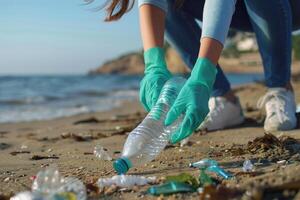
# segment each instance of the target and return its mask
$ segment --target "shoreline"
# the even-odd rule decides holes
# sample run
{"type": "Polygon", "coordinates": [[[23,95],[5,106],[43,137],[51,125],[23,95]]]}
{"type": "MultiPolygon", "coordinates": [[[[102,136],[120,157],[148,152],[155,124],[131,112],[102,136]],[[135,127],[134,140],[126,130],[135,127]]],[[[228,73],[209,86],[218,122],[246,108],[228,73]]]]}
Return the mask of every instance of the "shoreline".
{"type": "MultiPolygon", "coordinates": [[[[54,163],[58,165],[59,169],[63,176],[72,176],[80,179],[86,184],[94,183],[101,177],[110,177],[115,175],[110,161],[98,160],[92,153],[95,145],[99,144],[108,149],[108,153],[115,159],[119,156],[128,133],[143,119],[146,114],[138,101],[126,102],[119,107],[108,111],[83,114],[51,120],[0,124],[1,147],[0,152],[0,196],[9,197],[16,193],[30,189],[32,182],[31,177],[37,174],[39,170],[54,163]],[[40,156],[46,159],[34,160],[35,156],[40,156]],[[24,150],[28,153],[19,153],[24,150]]],[[[188,172],[194,175],[198,175],[198,170],[188,168],[189,163],[208,157],[212,158],[223,164],[241,163],[246,159],[266,159],[264,154],[259,153],[234,156],[230,155],[219,155],[219,153],[231,148],[234,144],[245,145],[256,138],[264,135],[261,112],[256,109],[256,101],[266,90],[261,84],[255,83],[235,87],[234,90],[239,97],[246,117],[245,123],[240,126],[212,132],[204,135],[198,131],[192,136],[188,145],[183,147],[173,145],[166,149],[152,162],[144,166],[131,169],[128,174],[155,176],[159,178],[184,172],[188,172]]],[[[278,167],[278,164],[272,162],[266,166],[258,166],[257,168],[262,174],[251,175],[241,173],[241,164],[226,168],[237,177],[233,180],[223,181],[227,185],[233,188],[238,185],[242,188],[247,187],[250,183],[259,186],[259,180],[264,179],[268,187],[287,182],[296,177],[296,181],[300,181],[300,162],[291,163],[284,168],[278,167]],[[282,180],[283,175],[286,179],[282,180]]],[[[108,198],[117,198],[132,199],[137,198],[141,191],[145,190],[148,186],[140,188],[138,192],[114,192],[110,195],[103,195],[108,198]]],[[[273,132],[275,136],[284,135],[300,140],[300,132],[299,128],[291,131],[273,132]]],[[[295,81],[296,101],[300,102],[300,81],[295,81]]],[[[199,199],[196,193],[189,196],[178,196],[179,199],[199,199]]],[[[148,195],[144,199],[157,199],[148,195]]],[[[103,197],[102,193],[97,195],[103,197]]]]}

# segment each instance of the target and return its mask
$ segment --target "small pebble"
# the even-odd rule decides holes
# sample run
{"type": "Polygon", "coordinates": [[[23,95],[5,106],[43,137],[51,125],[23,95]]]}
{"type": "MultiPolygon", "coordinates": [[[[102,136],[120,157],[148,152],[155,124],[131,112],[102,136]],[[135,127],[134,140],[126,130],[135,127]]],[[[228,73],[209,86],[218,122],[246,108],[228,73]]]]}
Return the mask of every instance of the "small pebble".
{"type": "Polygon", "coordinates": [[[8,177],[4,179],[4,182],[7,182],[11,179],[8,177]]]}

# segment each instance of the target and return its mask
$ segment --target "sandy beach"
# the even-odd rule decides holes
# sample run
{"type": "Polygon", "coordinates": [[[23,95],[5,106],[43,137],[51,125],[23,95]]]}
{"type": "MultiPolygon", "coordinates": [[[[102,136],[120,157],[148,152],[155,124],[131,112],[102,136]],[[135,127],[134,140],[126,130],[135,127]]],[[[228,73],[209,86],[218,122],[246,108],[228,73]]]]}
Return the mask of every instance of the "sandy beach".
{"type": "MultiPolygon", "coordinates": [[[[264,136],[263,123],[263,113],[256,109],[256,103],[259,97],[264,94],[265,88],[260,83],[235,87],[235,92],[239,96],[247,119],[242,126],[234,127],[224,130],[206,133],[195,132],[189,142],[184,148],[177,145],[170,145],[152,162],[144,166],[131,169],[128,174],[132,174],[148,176],[155,176],[162,180],[168,175],[175,175],[181,172],[188,172],[198,176],[198,170],[188,168],[189,163],[205,158],[211,158],[216,160],[227,170],[234,174],[236,178],[229,180],[218,179],[222,185],[241,193],[236,198],[246,198],[249,193],[260,199],[271,199],[275,196],[281,196],[287,199],[300,198],[300,154],[289,149],[287,145],[299,146],[300,133],[299,128],[291,131],[271,133],[280,138],[277,142],[267,138],[254,139],[264,136]],[[254,172],[242,173],[242,164],[245,159],[251,159],[258,163],[254,172]],[[278,141],[282,143],[276,145],[278,141]]],[[[52,163],[56,163],[64,176],[75,176],[91,187],[100,177],[110,177],[116,174],[112,168],[112,162],[99,160],[92,153],[95,145],[100,144],[107,149],[110,155],[115,159],[119,156],[128,133],[143,119],[146,114],[137,100],[133,102],[125,102],[121,107],[105,112],[85,114],[52,120],[17,123],[10,123],[0,124],[0,199],[6,199],[18,192],[30,189],[32,182],[31,177],[36,175],[38,171],[52,163]]],[[[154,199],[158,198],[143,193],[150,185],[131,190],[119,191],[115,189],[103,192],[89,191],[89,198],[112,199],[137,199],[142,197],[146,199],[154,199]]],[[[170,195],[165,199],[199,199],[199,193],[170,195]]],[[[297,102],[300,102],[300,80],[294,77],[294,84],[297,102]]]]}

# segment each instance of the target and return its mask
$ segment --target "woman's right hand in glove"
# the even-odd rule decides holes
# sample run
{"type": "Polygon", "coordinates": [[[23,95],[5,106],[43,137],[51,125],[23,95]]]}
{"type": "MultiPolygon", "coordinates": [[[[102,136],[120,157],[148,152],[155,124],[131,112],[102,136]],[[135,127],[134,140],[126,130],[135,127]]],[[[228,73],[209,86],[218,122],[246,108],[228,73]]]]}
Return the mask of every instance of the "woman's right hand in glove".
{"type": "Polygon", "coordinates": [[[163,49],[159,47],[153,47],[155,48],[151,48],[144,52],[145,67],[144,76],[140,84],[140,92],[139,94],[140,100],[142,104],[147,111],[150,111],[151,109],[156,103],[160,94],[162,88],[167,80],[169,80],[172,76],[168,69],[167,68],[164,55],[163,49]]]}

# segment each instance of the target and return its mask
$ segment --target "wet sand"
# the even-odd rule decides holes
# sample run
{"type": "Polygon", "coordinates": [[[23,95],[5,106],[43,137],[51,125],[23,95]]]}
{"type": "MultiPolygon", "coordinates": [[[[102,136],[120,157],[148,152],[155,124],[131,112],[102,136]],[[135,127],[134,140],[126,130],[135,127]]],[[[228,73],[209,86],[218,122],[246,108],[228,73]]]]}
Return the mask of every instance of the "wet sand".
{"type": "MultiPolygon", "coordinates": [[[[123,106],[106,112],[93,113],[45,121],[38,121],[22,123],[12,123],[0,124],[0,198],[7,198],[18,192],[30,189],[32,182],[30,178],[43,168],[52,163],[57,163],[61,173],[65,176],[73,176],[81,179],[84,183],[89,185],[93,184],[101,177],[110,177],[116,174],[112,168],[112,162],[99,160],[92,154],[95,144],[102,144],[115,159],[119,156],[128,133],[144,118],[145,114],[138,101],[133,102],[124,102],[123,106]]],[[[300,198],[300,151],[292,152],[285,148],[285,144],[262,139],[255,142],[255,138],[264,136],[263,123],[263,114],[256,109],[256,103],[259,97],[264,94],[265,88],[260,84],[252,84],[235,88],[235,92],[239,96],[247,119],[243,125],[224,130],[205,133],[196,132],[190,139],[189,144],[181,148],[179,145],[169,146],[152,162],[144,166],[131,169],[128,174],[133,174],[149,176],[156,176],[161,179],[168,175],[173,175],[183,172],[189,172],[195,175],[199,174],[198,170],[188,168],[188,163],[205,158],[211,158],[216,160],[227,170],[235,175],[234,179],[225,181],[218,178],[221,184],[227,187],[232,191],[240,191],[236,198],[250,199],[247,194],[256,195],[257,199],[272,199],[272,195],[286,197],[287,199],[300,198]],[[242,173],[242,164],[245,159],[251,159],[258,163],[255,172],[249,173],[242,173]]],[[[143,186],[134,190],[116,191],[97,193],[93,192],[89,193],[89,198],[112,199],[137,199],[142,197],[146,199],[158,199],[143,193],[149,186],[143,186]]],[[[294,138],[291,145],[298,146],[297,142],[300,138],[299,126],[296,130],[271,133],[282,138],[288,136],[294,138]]],[[[165,199],[200,199],[199,193],[170,195],[165,199]]],[[[300,103],[300,81],[295,79],[296,100],[300,103]]]]}

